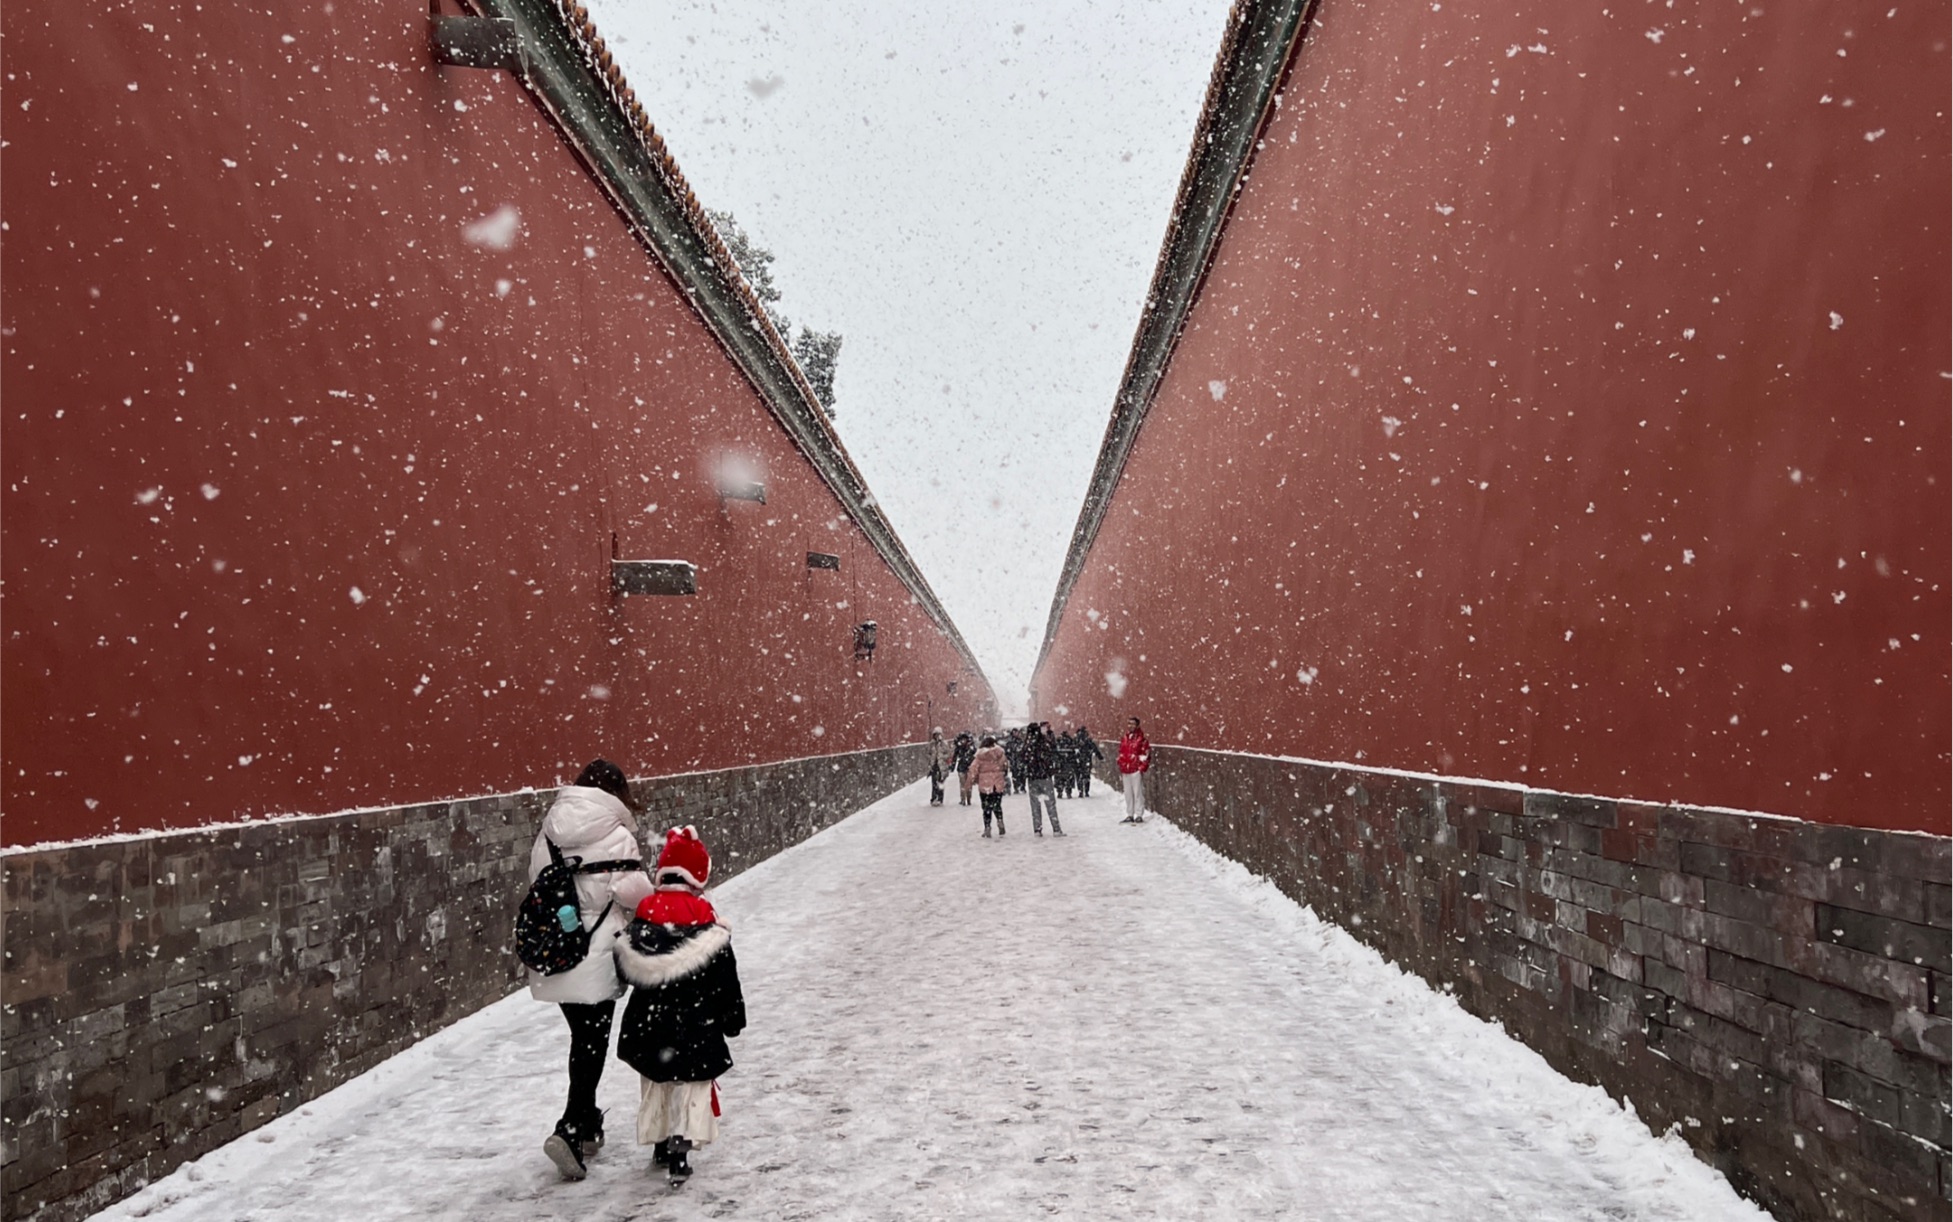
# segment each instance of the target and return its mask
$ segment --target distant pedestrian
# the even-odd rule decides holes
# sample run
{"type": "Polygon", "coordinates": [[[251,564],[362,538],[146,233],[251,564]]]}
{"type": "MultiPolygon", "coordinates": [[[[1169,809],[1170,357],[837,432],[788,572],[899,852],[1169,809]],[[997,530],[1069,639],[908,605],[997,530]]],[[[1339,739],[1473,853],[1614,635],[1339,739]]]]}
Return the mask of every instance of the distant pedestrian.
{"type": "Polygon", "coordinates": [[[576,902],[562,907],[563,930],[572,934],[580,927],[588,936],[587,951],[575,965],[549,975],[531,968],[528,981],[533,999],[558,1005],[570,1029],[568,1101],[543,1150],[566,1179],[581,1180],[587,1175],[586,1158],[604,1145],[604,1118],[595,1096],[608,1057],[615,1002],[624,992],[612,947],[638,903],[652,893],[653,883],[642,869],[628,782],[620,767],[600,758],[584,768],[574,784],[559,789],[545,816],[532,849],[529,874],[531,883],[558,860],[568,867],[574,879],[576,902]]]}
{"type": "Polygon", "coordinates": [[[1071,798],[1076,786],[1077,762],[1071,735],[1068,731],[1055,735],[1054,750],[1056,762],[1054,773],[1054,783],[1058,798],[1071,798]]]}
{"type": "Polygon", "coordinates": [[[930,764],[929,773],[931,784],[930,806],[942,806],[944,801],[944,783],[954,758],[953,746],[943,738],[943,730],[939,727],[932,730],[930,742],[930,764]]]}
{"type": "Polygon", "coordinates": [[[998,837],[1005,834],[1003,815],[1003,798],[1008,789],[1009,777],[1007,755],[994,736],[986,734],[981,741],[981,746],[974,758],[970,771],[972,782],[979,793],[984,826],[983,838],[991,838],[991,823],[994,816],[998,837]]]}
{"type": "Polygon", "coordinates": [[[959,776],[960,790],[960,805],[967,806],[971,805],[971,784],[969,776],[969,769],[977,751],[975,736],[966,731],[958,734],[954,744],[954,767],[959,776]]]}
{"type": "Polygon", "coordinates": [[[1053,782],[1057,762],[1055,738],[1047,723],[1035,723],[1030,727],[1025,748],[1025,765],[1027,776],[1034,836],[1042,837],[1042,814],[1048,810],[1054,836],[1064,836],[1059,822],[1053,782]]]}
{"type": "Polygon", "coordinates": [[[1023,749],[1025,742],[1025,734],[1022,728],[1014,727],[1007,734],[1004,744],[1011,776],[1011,792],[1022,793],[1025,789],[1025,782],[1023,758],[1023,749]]]}
{"type": "Polygon", "coordinates": [[[725,1039],[740,1035],[747,1018],[728,927],[718,923],[713,905],[702,894],[711,872],[710,855],[694,828],[670,830],[656,868],[656,891],[642,901],[616,952],[619,969],[634,987],[619,1029],[618,1055],[642,1075],[636,1141],[654,1146],[654,1164],[663,1167],[674,1187],[691,1176],[688,1152],[717,1138],[719,1109],[716,1082],[733,1064],[725,1039]]]}
{"type": "Polygon", "coordinates": [[[1103,752],[1084,725],[1080,725],[1074,734],[1074,754],[1079,766],[1078,777],[1079,796],[1089,798],[1091,781],[1093,776],[1093,760],[1104,760],[1103,752]]]}
{"type": "Polygon", "coordinates": [[[1137,824],[1143,822],[1146,809],[1144,776],[1150,765],[1150,744],[1137,717],[1132,717],[1120,741],[1117,761],[1128,814],[1121,822],[1137,824]]]}

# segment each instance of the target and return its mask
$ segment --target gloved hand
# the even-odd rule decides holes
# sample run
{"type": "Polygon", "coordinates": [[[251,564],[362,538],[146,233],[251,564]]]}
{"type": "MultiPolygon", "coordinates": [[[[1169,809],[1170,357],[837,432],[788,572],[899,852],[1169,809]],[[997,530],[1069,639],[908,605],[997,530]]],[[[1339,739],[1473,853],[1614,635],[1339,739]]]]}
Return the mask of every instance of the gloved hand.
{"type": "Polygon", "coordinates": [[[565,932],[574,931],[580,924],[580,917],[577,907],[573,905],[563,905],[558,910],[556,915],[562,928],[565,932]]]}

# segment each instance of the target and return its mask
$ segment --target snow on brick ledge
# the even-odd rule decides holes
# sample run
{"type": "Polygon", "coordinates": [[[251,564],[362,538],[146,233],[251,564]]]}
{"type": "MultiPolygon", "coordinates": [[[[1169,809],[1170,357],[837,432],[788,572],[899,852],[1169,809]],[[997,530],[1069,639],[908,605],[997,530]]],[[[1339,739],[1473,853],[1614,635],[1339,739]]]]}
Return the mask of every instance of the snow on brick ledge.
{"type": "MultiPolygon", "coordinates": [[[[6,938],[0,1033],[6,1052],[4,1221],[73,1222],[361,1073],[519,986],[522,971],[508,943],[514,912],[526,887],[529,850],[553,791],[531,792],[23,849],[0,855],[6,938]]],[[[714,846],[717,881],[724,881],[923,775],[926,744],[635,781],[645,832],[681,823],[697,824],[714,846]]]]}
{"type": "Polygon", "coordinates": [[[1949,891],[1953,843],[1943,837],[1825,825],[1763,815],[1631,803],[1327,764],[1156,745],[1149,802],[1221,854],[1234,859],[1540,1051],[1559,1070],[1627,1100],[1657,1133],[1673,1127],[1744,1192],[1782,1218],[1943,1219],[1948,1213],[1949,891]]]}

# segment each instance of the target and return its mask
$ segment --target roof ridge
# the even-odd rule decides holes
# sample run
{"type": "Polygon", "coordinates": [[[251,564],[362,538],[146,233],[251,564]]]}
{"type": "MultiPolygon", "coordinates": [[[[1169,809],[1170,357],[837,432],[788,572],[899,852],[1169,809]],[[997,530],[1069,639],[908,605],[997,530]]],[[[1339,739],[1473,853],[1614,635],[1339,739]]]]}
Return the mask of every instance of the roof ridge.
{"type": "Polygon", "coordinates": [[[681,203],[685,218],[714,260],[715,268],[740,297],[757,329],[782,358],[808,400],[820,407],[822,424],[838,443],[838,436],[826,420],[826,410],[793,353],[787,336],[781,335],[688,181],[614,58],[588,10],[579,0],[552,0],[568,32],[608,94],[617,112],[626,118],[668,191],[681,203]]]}
{"type": "Polygon", "coordinates": [[[1073,588],[1081,576],[1124,469],[1223,236],[1232,205],[1259,144],[1260,133],[1279,102],[1279,85],[1294,59],[1319,0],[1233,0],[1160,249],[1098,455],[1060,573],[1034,673],[1034,686],[1052,649],[1073,588]]]}
{"type": "Polygon", "coordinates": [[[937,595],[881,509],[879,499],[855,463],[786,341],[774,324],[629,83],[581,0],[458,0],[464,8],[514,22],[531,38],[542,36],[569,54],[553,59],[566,73],[519,68],[521,79],[658,262],[674,280],[794,444],[841,503],[847,515],[994,698],[995,689],[937,595]]]}

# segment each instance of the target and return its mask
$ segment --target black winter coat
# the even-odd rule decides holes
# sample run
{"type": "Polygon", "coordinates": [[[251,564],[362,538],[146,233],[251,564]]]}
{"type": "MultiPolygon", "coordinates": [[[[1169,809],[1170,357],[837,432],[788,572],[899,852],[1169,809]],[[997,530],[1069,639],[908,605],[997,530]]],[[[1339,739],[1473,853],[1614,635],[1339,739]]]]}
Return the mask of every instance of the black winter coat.
{"type": "Polygon", "coordinates": [[[1079,761],[1073,739],[1068,735],[1058,735],[1054,746],[1056,765],[1058,775],[1066,775],[1076,772],[1079,761]]]}
{"type": "Polygon", "coordinates": [[[1057,764],[1057,759],[1054,742],[1040,734],[1031,736],[1023,749],[1025,776],[1032,780],[1052,778],[1057,764]]]}
{"type": "Polygon", "coordinates": [[[722,925],[670,926],[640,919],[634,920],[617,949],[620,974],[634,986],[619,1029],[618,1057],[645,1077],[657,1082],[703,1082],[722,1076],[733,1064],[726,1041],[743,1030],[747,1018],[728,927],[722,925]]]}

